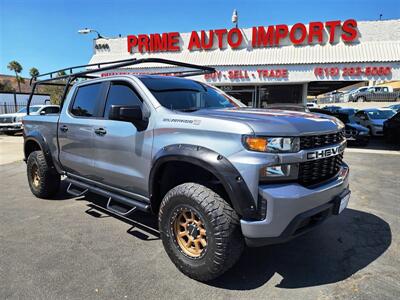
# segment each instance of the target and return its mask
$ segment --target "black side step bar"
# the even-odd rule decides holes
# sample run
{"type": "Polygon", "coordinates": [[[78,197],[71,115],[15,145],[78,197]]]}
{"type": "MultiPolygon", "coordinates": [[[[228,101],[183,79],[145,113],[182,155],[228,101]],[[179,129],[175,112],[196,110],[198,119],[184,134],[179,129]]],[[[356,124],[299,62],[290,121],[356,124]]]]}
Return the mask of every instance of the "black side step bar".
{"type": "MultiPolygon", "coordinates": [[[[89,191],[103,196],[109,198],[107,205],[107,209],[108,209],[115,213],[125,215],[132,212],[136,209],[147,212],[151,211],[150,210],[150,205],[130,198],[123,196],[89,184],[66,177],[66,181],[70,183],[69,187],[73,185],[79,189],[83,189],[84,193],[79,195],[84,195],[89,191]],[[112,208],[111,203],[111,199],[116,202],[118,202],[124,205],[133,208],[127,212],[123,212],[112,208]]],[[[73,192],[78,189],[72,189],[70,188],[68,192],[74,191],[70,194],[77,196],[73,192]]]]}
{"type": "Polygon", "coordinates": [[[67,193],[68,193],[76,197],[79,197],[85,195],[88,191],[88,189],[81,189],[79,186],[78,188],[71,183],[70,182],[67,188],[67,193]]]}

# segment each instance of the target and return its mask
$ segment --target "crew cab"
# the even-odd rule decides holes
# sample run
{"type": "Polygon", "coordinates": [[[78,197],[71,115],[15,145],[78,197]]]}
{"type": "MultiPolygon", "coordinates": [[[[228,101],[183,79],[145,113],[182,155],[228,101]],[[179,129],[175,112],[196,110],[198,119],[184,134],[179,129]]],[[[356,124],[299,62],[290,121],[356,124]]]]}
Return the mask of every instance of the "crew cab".
{"type": "Polygon", "coordinates": [[[346,143],[343,123],[334,117],[301,112],[249,108],[213,86],[200,82],[180,77],[214,72],[213,68],[159,59],[133,59],[76,73],[68,67],[69,75],[34,82],[33,90],[40,84],[63,79],[70,88],[58,115],[41,116],[28,114],[24,120],[24,148],[29,186],[33,194],[41,198],[52,198],[58,192],[62,174],[68,184],[68,192],[78,197],[90,192],[107,197],[103,207],[114,214],[127,217],[139,210],[156,215],[162,243],[168,255],[180,271],[197,280],[206,281],[216,278],[232,267],[239,258],[245,246],[261,246],[288,241],[315,227],[331,216],[340,214],[347,206],[350,196],[348,173],[350,167],[342,160],[346,143]],[[179,77],[150,75],[121,75],[83,80],[73,83],[75,79],[91,77],[93,73],[145,62],[166,63],[195,70],[173,74],[179,77]]]}

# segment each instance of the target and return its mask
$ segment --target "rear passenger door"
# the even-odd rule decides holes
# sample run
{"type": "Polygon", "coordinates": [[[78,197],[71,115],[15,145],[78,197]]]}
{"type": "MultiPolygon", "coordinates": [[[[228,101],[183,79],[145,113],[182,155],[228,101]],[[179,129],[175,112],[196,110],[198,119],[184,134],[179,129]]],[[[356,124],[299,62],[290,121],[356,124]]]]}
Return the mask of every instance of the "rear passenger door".
{"type": "Polygon", "coordinates": [[[150,112],[149,108],[144,102],[137,90],[130,81],[110,81],[103,111],[103,120],[101,126],[95,128],[94,139],[94,147],[96,150],[94,156],[94,162],[98,181],[110,186],[123,189],[143,196],[147,196],[147,178],[150,170],[151,150],[153,138],[153,134],[152,130],[144,129],[138,129],[131,122],[112,120],[108,119],[110,109],[112,105],[140,106],[144,115],[150,112]]]}
{"type": "Polygon", "coordinates": [[[88,178],[95,178],[93,157],[94,153],[93,143],[94,129],[98,126],[98,122],[102,121],[102,111],[101,109],[106,87],[105,83],[101,82],[78,86],[73,93],[72,98],[68,106],[63,106],[63,112],[60,116],[58,129],[59,145],[59,159],[66,171],[78,175],[88,178]]]}

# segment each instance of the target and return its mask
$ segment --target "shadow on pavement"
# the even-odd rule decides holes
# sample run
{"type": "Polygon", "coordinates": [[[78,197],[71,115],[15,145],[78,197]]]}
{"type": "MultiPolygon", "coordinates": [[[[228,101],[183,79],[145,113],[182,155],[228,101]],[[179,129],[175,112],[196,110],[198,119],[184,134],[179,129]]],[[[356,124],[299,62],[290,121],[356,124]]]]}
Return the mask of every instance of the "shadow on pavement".
{"type": "Polygon", "coordinates": [[[132,226],[131,228],[127,230],[127,233],[133,236],[142,240],[149,241],[153,240],[160,239],[159,235],[158,228],[157,218],[153,215],[139,211],[136,211],[128,217],[123,217],[119,215],[113,213],[105,209],[107,199],[101,196],[94,194],[89,193],[82,198],[79,198],[79,200],[89,201],[88,208],[85,213],[97,218],[113,217],[122,221],[132,226]]]}
{"type": "Polygon", "coordinates": [[[372,214],[347,208],[339,217],[334,217],[313,231],[288,243],[259,248],[247,248],[239,261],[232,269],[216,280],[208,284],[222,288],[237,290],[247,290],[254,289],[263,285],[277,272],[282,278],[277,287],[289,289],[322,285],[341,281],[349,277],[375,260],[386,251],[390,245],[392,237],[389,225],[382,219],[372,214]]]}
{"type": "MultiPolygon", "coordinates": [[[[206,284],[221,288],[235,290],[250,290],[260,287],[270,280],[275,273],[279,274],[282,278],[277,287],[289,289],[322,285],[342,281],[371,263],[383,254],[391,244],[392,236],[390,226],[384,220],[373,214],[347,208],[340,216],[331,218],[314,230],[287,243],[259,248],[246,248],[239,262],[230,270],[219,278],[206,284]]],[[[107,199],[93,194],[88,194],[80,200],[89,201],[87,213],[98,218],[112,216],[132,226],[126,233],[142,240],[149,241],[159,239],[156,217],[139,211],[134,213],[128,219],[111,213],[104,209],[107,199]]]]}

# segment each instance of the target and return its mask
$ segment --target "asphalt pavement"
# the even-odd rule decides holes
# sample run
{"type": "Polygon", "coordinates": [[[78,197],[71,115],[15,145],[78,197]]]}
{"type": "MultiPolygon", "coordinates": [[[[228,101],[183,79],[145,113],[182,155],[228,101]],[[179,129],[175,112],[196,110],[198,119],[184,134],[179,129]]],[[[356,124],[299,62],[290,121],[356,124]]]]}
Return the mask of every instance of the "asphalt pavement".
{"type": "Polygon", "coordinates": [[[115,217],[100,209],[105,200],[96,195],[74,198],[65,193],[65,185],[54,200],[35,199],[28,188],[24,163],[20,161],[0,165],[0,299],[214,299],[330,299],[335,298],[350,299],[400,299],[400,181],[399,177],[400,157],[398,152],[358,152],[353,150],[345,153],[345,160],[350,164],[352,197],[348,208],[340,216],[331,218],[315,230],[286,244],[260,248],[246,249],[239,263],[220,278],[208,283],[196,282],[180,273],[166,255],[158,235],[155,217],[137,212],[128,220],[115,217]]]}

